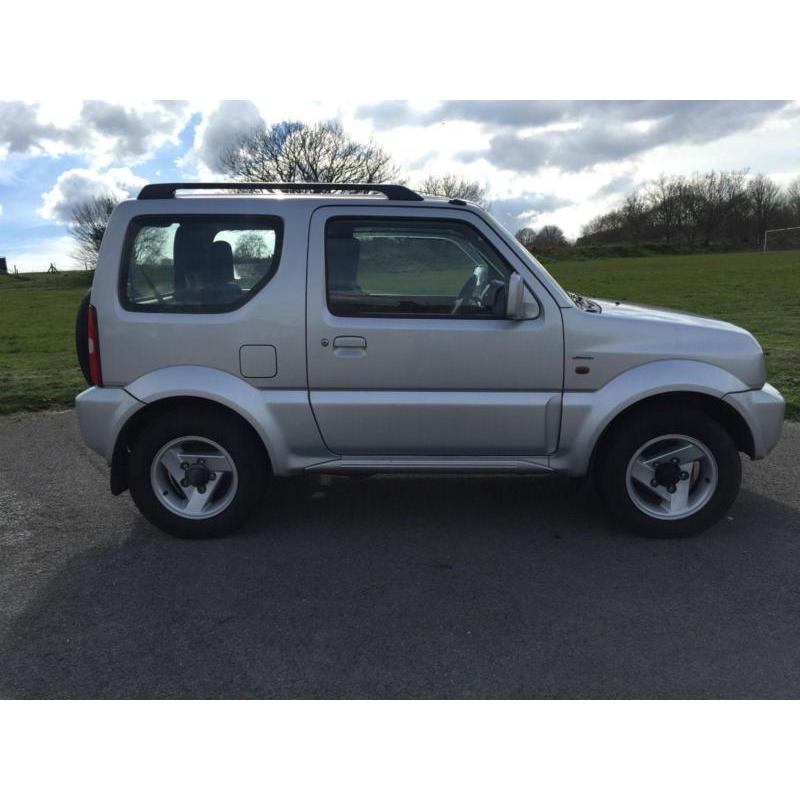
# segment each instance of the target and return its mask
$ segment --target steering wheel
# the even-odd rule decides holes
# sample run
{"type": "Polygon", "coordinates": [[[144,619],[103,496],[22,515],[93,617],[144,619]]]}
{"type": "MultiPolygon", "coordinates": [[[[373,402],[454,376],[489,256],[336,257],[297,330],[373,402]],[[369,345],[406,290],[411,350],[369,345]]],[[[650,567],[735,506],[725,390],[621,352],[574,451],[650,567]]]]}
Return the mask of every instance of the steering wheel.
{"type": "Polygon", "coordinates": [[[451,311],[451,315],[455,315],[466,302],[476,297],[481,298],[489,282],[489,269],[485,266],[478,266],[474,268],[473,273],[464,284],[451,311]]]}
{"type": "Polygon", "coordinates": [[[450,313],[453,315],[457,314],[463,304],[473,296],[478,282],[476,275],[472,274],[467,280],[462,287],[454,305],[450,313]]]}

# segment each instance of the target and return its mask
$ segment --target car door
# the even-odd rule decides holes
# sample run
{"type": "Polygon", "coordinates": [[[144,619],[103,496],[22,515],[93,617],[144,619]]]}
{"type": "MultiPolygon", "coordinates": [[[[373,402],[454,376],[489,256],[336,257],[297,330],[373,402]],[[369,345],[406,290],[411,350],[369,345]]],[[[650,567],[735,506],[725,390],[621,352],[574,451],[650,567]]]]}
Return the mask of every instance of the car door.
{"type": "Polygon", "coordinates": [[[557,305],[521,262],[479,215],[466,210],[430,209],[345,205],[320,207],[312,216],[310,228],[307,303],[307,341],[310,402],[327,447],[340,455],[430,455],[451,456],[538,455],[553,452],[557,443],[563,375],[563,343],[561,315],[557,305]],[[515,270],[522,275],[536,317],[517,321],[504,318],[508,279],[515,270]]]}

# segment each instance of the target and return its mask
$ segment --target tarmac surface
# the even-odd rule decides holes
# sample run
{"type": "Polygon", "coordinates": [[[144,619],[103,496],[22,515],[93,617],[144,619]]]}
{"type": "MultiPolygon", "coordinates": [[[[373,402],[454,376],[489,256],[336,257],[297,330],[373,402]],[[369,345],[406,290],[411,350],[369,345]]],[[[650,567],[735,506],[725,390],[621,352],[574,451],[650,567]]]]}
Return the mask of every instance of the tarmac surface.
{"type": "Polygon", "coordinates": [[[142,520],[127,494],[111,497],[106,464],[81,443],[73,411],[0,419],[0,698],[798,698],[800,685],[800,425],[787,423],[781,443],[765,462],[744,461],[744,486],[728,517],[695,540],[652,541],[636,538],[617,528],[590,491],[564,479],[516,477],[397,477],[275,481],[259,514],[243,532],[228,539],[200,542],[173,540],[142,520]]]}

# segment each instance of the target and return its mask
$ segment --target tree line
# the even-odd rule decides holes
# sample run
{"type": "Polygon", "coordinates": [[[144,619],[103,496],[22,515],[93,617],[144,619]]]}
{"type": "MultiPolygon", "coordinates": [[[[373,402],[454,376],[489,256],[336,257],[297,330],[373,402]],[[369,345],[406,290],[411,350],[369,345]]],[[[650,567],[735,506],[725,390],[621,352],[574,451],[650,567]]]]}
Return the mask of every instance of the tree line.
{"type": "Polygon", "coordinates": [[[642,244],[660,244],[707,248],[712,247],[751,248],[763,246],[765,231],[800,226],[800,176],[784,188],[765,175],[749,175],[746,170],[734,171],[713,171],[686,176],[662,176],[640,191],[630,194],[619,208],[598,216],[584,226],[577,245],[642,244]]]}

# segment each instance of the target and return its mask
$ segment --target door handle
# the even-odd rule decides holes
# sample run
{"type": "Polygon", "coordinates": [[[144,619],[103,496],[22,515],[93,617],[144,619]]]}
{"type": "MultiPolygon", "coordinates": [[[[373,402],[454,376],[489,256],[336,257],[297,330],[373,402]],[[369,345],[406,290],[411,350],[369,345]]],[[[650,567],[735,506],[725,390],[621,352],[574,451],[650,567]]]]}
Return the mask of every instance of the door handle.
{"type": "Polygon", "coordinates": [[[333,352],[335,356],[342,358],[358,358],[366,356],[367,352],[367,343],[365,338],[357,336],[339,336],[334,338],[333,343],[333,352]]]}
{"type": "Polygon", "coordinates": [[[338,348],[361,349],[366,349],[367,343],[365,338],[357,336],[339,336],[334,338],[333,343],[334,349],[338,348]]]}

